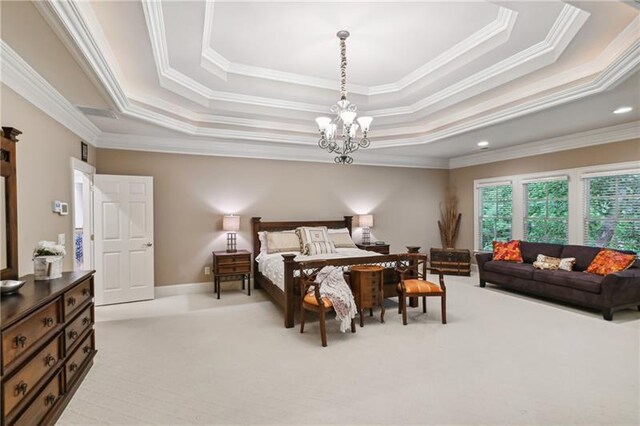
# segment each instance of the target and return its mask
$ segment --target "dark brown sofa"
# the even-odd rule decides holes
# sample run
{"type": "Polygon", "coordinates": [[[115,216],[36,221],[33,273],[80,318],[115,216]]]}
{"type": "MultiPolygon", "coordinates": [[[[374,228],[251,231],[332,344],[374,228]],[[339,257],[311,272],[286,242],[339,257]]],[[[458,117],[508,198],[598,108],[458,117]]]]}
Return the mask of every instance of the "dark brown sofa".
{"type": "Polygon", "coordinates": [[[640,260],[636,260],[630,268],[621,272],[605,276],[601,276],[584,272],[601,249],[596,247],[534,243],[521,241],[521,250],[524,263],[517,263],[492,260],[492,253],[480,253],[476,255],[480,278],[480,287],[484,287],[487,282],[527,293],[600,310],[602,311],[604,319],[611,320],[615,309],[636,305],[640,311],[640,260]],[[576,257],[575,271],[555,271],[535,269],[532,265],[538,254],[559,258],[576,257]]]}

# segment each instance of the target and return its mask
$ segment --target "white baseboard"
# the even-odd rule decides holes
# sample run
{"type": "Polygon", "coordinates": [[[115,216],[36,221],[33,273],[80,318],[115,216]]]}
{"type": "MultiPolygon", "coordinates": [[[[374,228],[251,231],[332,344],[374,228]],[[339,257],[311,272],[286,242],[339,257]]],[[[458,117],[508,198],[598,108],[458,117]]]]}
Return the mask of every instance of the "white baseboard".
{"type": "MultiPolygon", "coordinates": [[[[188,294],[213,293],[214,289],[214,285],[212,281],[210,282],[189,283],[161,286],[155,287],[155,298],[167,297],[188,294]]],[[[238,285],[239,281],[226,281],[221,283],[221,291],[238,285]]],[[[248,285],[253,285],[253,279],[251,279],[248,285]]]]}

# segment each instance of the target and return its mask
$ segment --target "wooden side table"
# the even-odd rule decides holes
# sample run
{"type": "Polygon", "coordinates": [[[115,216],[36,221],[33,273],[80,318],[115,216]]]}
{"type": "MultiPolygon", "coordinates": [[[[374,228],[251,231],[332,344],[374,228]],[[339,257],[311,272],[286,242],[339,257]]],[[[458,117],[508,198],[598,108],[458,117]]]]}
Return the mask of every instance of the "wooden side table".
{"type": "Polygon", "coordinates": [[[360,249],[375,252],[382,254],[389,254],[390,252],[390,245],[388,244],[358,244],[357,242],[356,246],[360,249]]]}
{"type": "Polygon", "coordinates": [[[354,294],[354,298],[356,302],[360,317],[360,327],[364,326],[363,314],[365,309],[369,309],[371,317],[373,314],[373,307],[377,306],[381,306],[381,315],[380,319],[383,324],[385,311],[384,304],[383,275],[384,267],[375,265],[356,265],[351,268],[350,275],[350,280],[354,294]]]}
{"type": "Polygon", "coordinates": [[[251,253],[246,250],[237,250],[236,252],[214,251],[213,254],[214,293],[217,292],[217,299],[220,299],[220,278],[242,277],[242,288],[244,291],[245,285],[245,277],[247,280],[248,295],[251,296],[251,286],[250,282],[251,272],[251,253]]]}

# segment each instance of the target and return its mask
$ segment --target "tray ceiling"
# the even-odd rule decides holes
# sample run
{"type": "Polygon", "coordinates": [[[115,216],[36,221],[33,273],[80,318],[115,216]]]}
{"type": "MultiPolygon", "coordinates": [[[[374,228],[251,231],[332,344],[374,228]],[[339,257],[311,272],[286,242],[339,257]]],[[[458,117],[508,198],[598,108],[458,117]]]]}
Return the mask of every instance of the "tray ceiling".
{"type": "MultiPolygon", "coordinates": [[[[151,149],[159,129],[176,136],[173,151],[189,141],[214,149],[216,145],[242,156],[243,150],[267,155],[275,145],[284,146],[283,157],[317,160],[317,133],[313,119],[337,100],[339,63],[337,30],[346,29],[352,33],[347,43],[349,99],[363,112],[374,117],[371,134],[372,145],[366,157],[376,164],[403,163],[397,158],[420,156],[423,166],[470,153],[480,134],[502,148],[549,137],[549,130],[539,129],[539,112],[563,107],[550,127],[559,133],[588,130],[589,125],[566,123],[573,109],[595,116],[600,128],[638,119],[638,97],[627,94],[640,89],[636,73],[640,64],[640,17],[638,8],[623,2],[410,2],[406,3],[362,2],[223,2],[213,1],[171,2],[148,1],[74,2],[37,2],[37,8],[61,37],[67,40],[103,87],[120,119],[116,120],[88,117],[106,134],[97,145],[123,147],[133,134],[148,137],[145,147],[151,149]],[[611,106],[623,101],[637,109],[624,119],[600,110],[596,98],[607,94],[611,106]],[[500,124],[515,120],[528,130],[506,138],[499,133],[500,124]],[[129,134],[116,144],[117,134],[129,134]],[[627,80],[624,91],[615,89],[627,80]]],[[[162,139],[156,149],[165,149],[168,142],[162,139]]]]}

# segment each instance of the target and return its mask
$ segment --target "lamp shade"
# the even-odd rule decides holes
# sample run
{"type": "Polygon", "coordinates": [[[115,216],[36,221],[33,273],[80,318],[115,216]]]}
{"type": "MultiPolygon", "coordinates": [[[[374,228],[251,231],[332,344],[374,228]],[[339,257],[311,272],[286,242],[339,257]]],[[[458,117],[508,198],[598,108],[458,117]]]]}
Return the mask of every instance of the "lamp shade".
{"type": "Polygon", "coordinates": [[[365,228],[363,227],[372,228],[373,226],[373,215],[368,214],[370,215],[359,215],[358,220],[359,226],[365,228]]]}
{"type": "Polygon", "coordinates": [[[232,215],[228,215],[223,217],[223,230],[232,232],[234,231],[238,231],[240,227],[240,217],[238,216],[232,215]]]}

